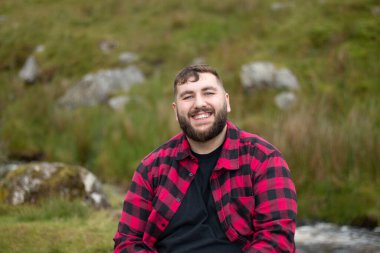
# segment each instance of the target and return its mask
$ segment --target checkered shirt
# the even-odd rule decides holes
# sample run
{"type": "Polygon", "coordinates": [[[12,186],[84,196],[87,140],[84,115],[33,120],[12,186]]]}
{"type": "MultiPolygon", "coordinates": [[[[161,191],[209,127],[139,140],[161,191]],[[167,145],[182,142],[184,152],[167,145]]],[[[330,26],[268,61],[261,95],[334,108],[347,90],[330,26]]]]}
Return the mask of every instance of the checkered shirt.
{"type": "MultiPolygon", "coordinates": [[[[228,120],[226,138],[219,158],[210,178],[210,183],[218,217],[227,237],[231,241],[238,241],[242,242],[244,252],[254,253],[295,252],[294,234],[295,230],[295,220],[297,212],[296,192],[288,166],[281,154],[275,147],[259,136],[240,130],[228,120]]],[[[197,159],[193,156],[188,142],[184,134],[180,133],[143,159],[133,176],[131,184],[124,201],[123,208],[117,231],[114,237],[115,246],[114,253],[127,253],[131,252],[148,253],[157,252],[154,245],[178,209],[185,195],[197,172],[198,166],[197,159]]]]}

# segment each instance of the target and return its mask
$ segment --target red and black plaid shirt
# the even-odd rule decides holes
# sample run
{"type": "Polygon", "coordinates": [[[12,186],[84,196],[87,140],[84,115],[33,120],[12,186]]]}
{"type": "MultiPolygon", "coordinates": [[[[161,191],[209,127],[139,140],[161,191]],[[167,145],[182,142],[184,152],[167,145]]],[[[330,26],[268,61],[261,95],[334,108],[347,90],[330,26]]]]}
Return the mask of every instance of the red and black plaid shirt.
{"type": "MultiPolygon", "coordinates": [[[[244,246],[243,251],[252,253],[287,252],[295,252],[294,234],[297,209],[295,188],[287,164],[277,149],[260,137],[237,129],[231,122],[227,122],[227,134],[220,157],[212,174],[210,180],[213,198],[216,206],[218,216],[226,235],[230,241],[239,240],[244,246]]],[[[114,238],[115,244],[115,252],[157,252],[154,246],[156,241],[167,226],[178,208],[197,172],[198,166],[197,159],[192,155],[189,144],[182,132],[176,136],[146,157],[141,163],[133,176],[130,188],[126,195],[118,228],[114,238]]]]}

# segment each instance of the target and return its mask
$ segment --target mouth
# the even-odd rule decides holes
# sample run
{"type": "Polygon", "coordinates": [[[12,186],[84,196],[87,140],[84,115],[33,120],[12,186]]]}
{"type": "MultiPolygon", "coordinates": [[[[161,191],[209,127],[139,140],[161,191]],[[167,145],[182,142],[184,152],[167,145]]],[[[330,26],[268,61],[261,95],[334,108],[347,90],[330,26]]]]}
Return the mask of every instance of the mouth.
{"type": "Polygon", "coordinates": [[[199,113],[198,113],[194,115],[191,116],[192,118],[196,120],[200,120],[209,118],[212,114],[213,113],[208,112],[201,112],[199,113]]]}
{"type": "Polygon", "coordinates": [[[210,118],[213,114],[214,112],[212,108],[200,108],[196,109],[189,114],[189,117],[195,120],[204,120],[210,118]]]}

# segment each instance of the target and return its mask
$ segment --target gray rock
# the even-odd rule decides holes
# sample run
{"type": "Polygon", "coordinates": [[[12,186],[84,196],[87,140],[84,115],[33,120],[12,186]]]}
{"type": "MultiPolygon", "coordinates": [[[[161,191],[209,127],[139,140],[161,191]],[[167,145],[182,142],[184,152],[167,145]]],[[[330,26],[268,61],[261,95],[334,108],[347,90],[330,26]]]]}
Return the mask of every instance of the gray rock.
{"type": "Polygon", "coordinates": [[[131,52],[124,52],[119,55],[119,61],[122,63],[132,63],[138,60],[139,58],[140,57],[136,54],[131,52]]]}
{"type": "Polygon", "coordinates": [[[8,20],[8,17],[4,15],[0,15],[0,23],[4,22],[8,20]]]}
{"type": "Polygon", "coordinates": [[[276,71],[274,77],[274,86],[278,88],[285,88],[291,90],[297,90],[299,87],[298,81],[297,79],[289,69],[285,68],[281,68],[277,70],[276,71]]]}
{"type": "Polygon", "coordinates": [[[36,60],[34,56],[29,56],[26,61],[19,73],[19,76],[24,82],[31,83],[35,82],[36,79],[38,74],[38,65],[36,60]]]}
{"type": "Polygon", "coordinates": [[[38,45],[35,49],[35,53],[41,53],[45,51],[45,46],[43,45],[38,45]]]}
{"type": "Polygon", "coordinates": [[[299,85],[297,79],[289,69],[283,68],[277,69],[273,63],[267,62],[254,62],[242,66],[240,74],[241,81],[244,88],[248,89],[253,88],[283,88],[287,89],[294,90],[298,89],[299,85]]]}
{"type": "Polygon", "coordinates": [[[3,177],[4,178],[7,173],[13,171],[17,169],[18,165],[19,164],[6,164],[8,165],[4,165],[0,166],[0,179],[1,181],[3,177]]]}
{"type": "Polygon", "coordinates": [[[61,197],[70,200],[80,198],[97,208],[105,208],[110,206],[102,189],[102,185],[95,175],[84,168],[79,166],[71,166],[59,163],[34,162],[23,164],[11,164],[0,166],[0,192],[3,192],[0,196],[0,202],[15,205],[19,205],[25,203],[35,203],[46,198],[61,197]]]}
{"type": "Polygon", "coordinates": [[[98,43],[99,50],[100,49],[103,53],[107,54],[109,53],[117,47],[117,46],[116,42],[107,40],[103,40],[98,43]]]}
{"type": "Polygon", "coordinates": [[[146,80],[142,72],[136,66],[130,66],[130,67],[123,69],[102,70],[94,74],[89,74],[84,77],[61,97],[58,102],[63,106],[73,108],[83,106],[94,106],[102,103],[106,103],[111,96],[119,92],[127,92],[132,85],[140,84],[146,80]]]}
{"type": "Polygon", "coordinates": [[[244,88],[262,88],[269,87],[273,86],[273,82],[274,78],[275,68],[273,64],[269,62],[256,62],[248,64],[242,66],[240,74],[241,81],[244,88]]]}
{"type": "Polygon", "coordinates": [[[282,110],[287,110],[294,106],[297,100],[297,99],[296,95],[292,92],[282,92],[275,97],[275,104],[282,110]]]}
{"type": "Polygon", "coordinates": [[[108,102],[109,106],[114,109],[117,110],[123,109],[125,105],[129,102],[130,98],[126,96],[119,96],[111,98],[108,102]]]}
{"type": "Polygon", "coordinates": [[[203,57],[198,57],[194,58],[191,64],[195,65],[202,64],[206,64],[206,59],[203,57]]]}
{"type": "Polygon", "coordinates": [[[377,17],[380,16],[380,6],[375,6],[371,8],[372,15],[377,17]]]}
{"type": "Polygon", "coordinates": [[[274,2],[276,3],[272,3],[271,8],[272,11],[278,11],[286,8],[289,7],[289,4],[278,2],[274,2]]]}

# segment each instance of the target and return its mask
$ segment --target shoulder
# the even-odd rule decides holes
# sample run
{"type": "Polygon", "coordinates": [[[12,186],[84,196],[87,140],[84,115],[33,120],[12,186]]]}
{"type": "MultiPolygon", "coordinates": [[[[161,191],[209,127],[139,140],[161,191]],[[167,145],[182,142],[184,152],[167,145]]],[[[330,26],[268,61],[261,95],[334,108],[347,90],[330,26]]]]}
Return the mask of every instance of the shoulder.
{"type": "Polygon", "coordinates": [[[280,154],[280,152],[277,147],[274,146],[274,145],[264,138],[256,134],[251,133],[241,130],[240,131],[240,142],[242,146],[246,146],[253,151],[262,153],[266,156],[270,156],[276,154],[280,154]]]}
{"type": "Polygon", "coordinates": [[[227,138],[229,141],[230,146],[238,146],[240,150],[244,150],[252,154],[254,152],[259,152],[264,155],[269,156],[275,153],[279,153],[279,150],[272,144],[267,140],[260,136],[256,134],[245,131],[240,129],[230,122],[228,122],[228,127],[227,138]]]}
{"type": "Polygon", "coordinates": [[[170,139],[153,151],[143,158],[141,163],[144,167],[147,166],[153,166],[157,164],[163,163],[164,160],[170,160],[175,159],[179,151],[181,145],[183,145],[184,137],[183,133],[179,133],[170,139]]]}
{"type": "Polygon", "coordinates": [[[256,134],[249,133],[244,131],[240,131],[240,139],[242,148],[241,150],[241,154],[245,154],[249,157],[249,161],[251,170],[255,172],[255,177],[259,177],[265,175],[269,177],[276,175],[281,175],[281,177],[290,177],[289,167],[284,157],[280,151],[272,144],[267,140],[260,136],[256,134]]]}

